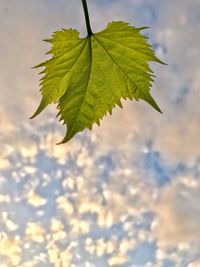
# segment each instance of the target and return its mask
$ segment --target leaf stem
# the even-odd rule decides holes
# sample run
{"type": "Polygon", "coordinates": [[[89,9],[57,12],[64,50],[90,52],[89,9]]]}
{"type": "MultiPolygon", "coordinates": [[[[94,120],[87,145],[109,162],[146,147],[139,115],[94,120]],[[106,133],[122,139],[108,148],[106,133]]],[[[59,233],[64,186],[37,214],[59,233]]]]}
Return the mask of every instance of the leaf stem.
{"type": "Polygon", "coordinates": [[[93,33],[91,29],[90,21],[88,9],[87,4],[87,0],[82,0],[82,3],[84,11],[86,23],[87,28],[88,36],[91,36],[93,33]]]}

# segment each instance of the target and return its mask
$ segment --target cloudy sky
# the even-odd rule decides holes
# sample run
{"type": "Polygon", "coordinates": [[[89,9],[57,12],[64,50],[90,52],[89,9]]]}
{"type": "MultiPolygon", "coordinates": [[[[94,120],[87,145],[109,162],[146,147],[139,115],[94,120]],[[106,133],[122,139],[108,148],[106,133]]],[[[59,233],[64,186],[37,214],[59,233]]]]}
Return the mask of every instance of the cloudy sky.
{"type": "Polygon", "coordinates": [[[57,29],[70,27],[79,29],[83,37],[86,33],[83,12],[80,0],[0,0],[0,59],[1,63],[0,78],[0,267],[71,267],[107,267],[200,267],[200,126],[200,48],[200,0],[88,0],[93,31],[103,30],[109,21],[118,20],[126,21],[135,26],[151,26],[145,32],[159,57],[166,62],[168,66],[151,64],[157,78],[151,92],[164,114],[159,114],[144,102],[123,102],[124,109],[115,109],[113,115],[104,119],[99,127],[95,127],[93,132],[85,131],[79,134],[66,145],[55,146],[62,138],[66,129],[56,121],[56,107],[49,107],[35,120],[28,119],[34,112],[40,100],[39,87],[39,74],[32,67],[46,59],[45,52],[50,48],[42,40],[49,37],[57,29]]]}

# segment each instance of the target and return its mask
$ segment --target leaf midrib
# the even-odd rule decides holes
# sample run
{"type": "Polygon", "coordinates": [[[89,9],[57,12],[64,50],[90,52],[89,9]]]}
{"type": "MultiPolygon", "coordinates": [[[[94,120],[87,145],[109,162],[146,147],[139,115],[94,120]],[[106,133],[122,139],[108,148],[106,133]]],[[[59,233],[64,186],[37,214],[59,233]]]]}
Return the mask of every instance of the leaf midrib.
{"type": "Polygon", "coordinates": [[[89,63],[90,61],[90,66],[89,71],[88,78],[85,91],[80,105],[75,119],[73,123],[72,129],[71,127],[69,134],[67,130],[67,139],[64,138],[63,142],[70,140],[70,138],[74,135],[72,135],[78,118],[82,107],[83,103],[84,102],[88,87],[90,79],[92,67],[92,49],[91,36],[89,36],[87,37],[89,44],[89,50],[90,58],[89,63]]]}

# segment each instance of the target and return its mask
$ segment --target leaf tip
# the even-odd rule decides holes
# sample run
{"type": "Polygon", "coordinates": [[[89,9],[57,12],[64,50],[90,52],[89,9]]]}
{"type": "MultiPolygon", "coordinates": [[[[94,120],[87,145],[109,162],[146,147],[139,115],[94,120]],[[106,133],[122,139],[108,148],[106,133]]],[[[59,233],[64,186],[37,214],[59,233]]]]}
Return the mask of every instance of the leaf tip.
{"type": "Polygon", "coordinates": [[[45,102],[43,98],[42,99],[39,106],[38,107],[36,111],[29,119],[33,119],[39,115],[46,107],[46,106],[49,104],[45,102]]]}
{"type": "Polygon", "coordinates": [[[68,135],[67,133],[63,140],[56,144],[57,145],[59,145],[64,144],[68,142],[72,139],[73,135],[72,136],[68,136],[68,135]]]}
{"type": "Polygon", "coordinates": [[[44,42],[52,43],[52,39],[43,39],[44,42]]]}

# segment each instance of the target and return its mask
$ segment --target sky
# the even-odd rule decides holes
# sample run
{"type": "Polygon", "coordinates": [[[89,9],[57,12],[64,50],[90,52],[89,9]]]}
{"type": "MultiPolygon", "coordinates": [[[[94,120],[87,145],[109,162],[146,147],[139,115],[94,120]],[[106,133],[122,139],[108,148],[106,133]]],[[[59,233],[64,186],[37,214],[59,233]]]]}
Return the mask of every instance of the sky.
{"type": "Polygon", "coordinates": [[[101,127],[95,126],[92,132],[85,130],[65,145],[55,145],[64,137],[65,127],[56,120],[56,106],[48,107],[37,119],[29,120],[40,100],[38,71],[31,68],[47,58],[48,44],[42,40],[50,37],[53,32],[62,28],[77,28],[84,37],[86,32],[81,0],[0,0],[0,58],[1,62],[0,79],[0,267],[103,267],[200,267],[200,104],[200,78],[199,51],[200,35],[200,0],[88,0],[93,31],[101,31],[111,20],[126,21],[135,27],[150,26],[144,33],[155,50],[158,57],[169,65],[150,64],[156,76],[151,92],[164,113],[161,115],[144,102],[123,101],[123,110],[117,108],[101,122],[101,127]]]}

